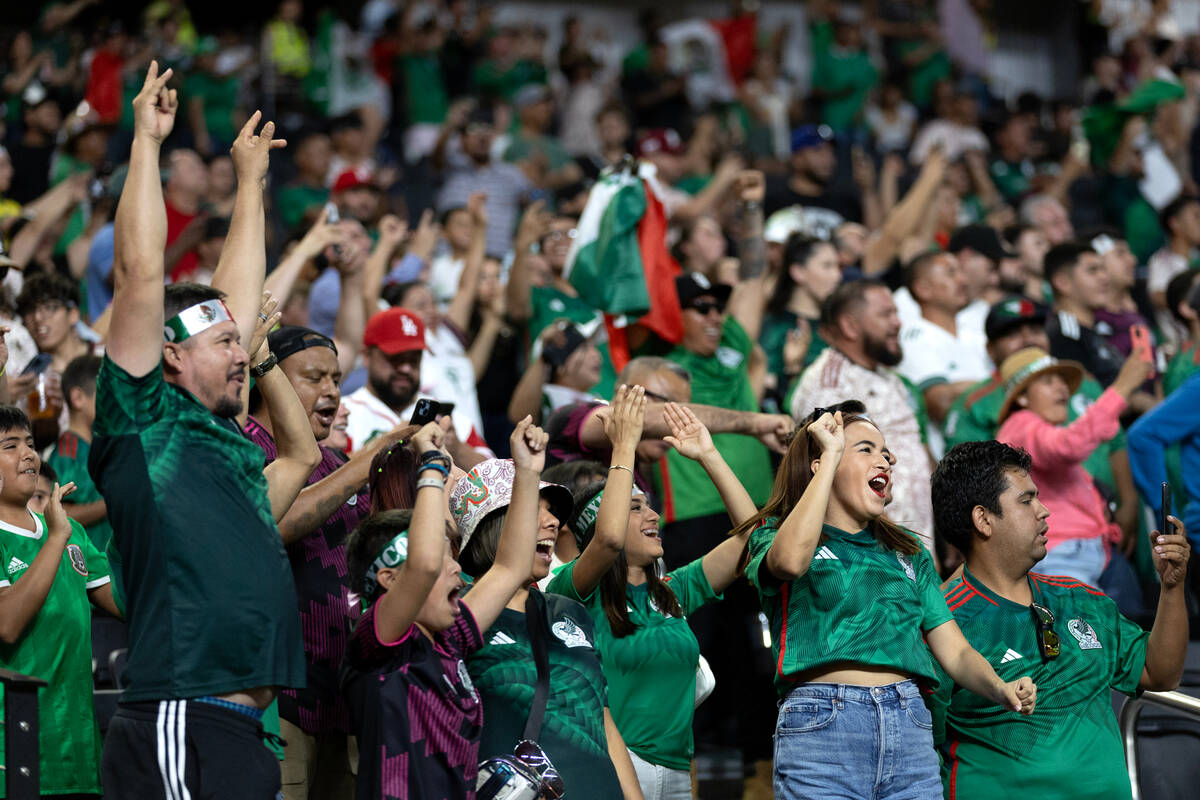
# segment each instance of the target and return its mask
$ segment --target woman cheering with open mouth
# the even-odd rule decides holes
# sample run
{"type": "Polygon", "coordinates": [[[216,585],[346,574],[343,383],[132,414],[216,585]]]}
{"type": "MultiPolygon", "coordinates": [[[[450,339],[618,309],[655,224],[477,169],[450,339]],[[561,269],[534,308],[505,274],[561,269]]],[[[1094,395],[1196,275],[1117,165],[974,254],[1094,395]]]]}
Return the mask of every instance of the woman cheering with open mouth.
{"type": "Polygon", "coordinates": [[[752,530],[747,576],[756,587],[770,623],[776,665],[775,683],[782,697],[775,734],[774,789],[776,798],[941,798],[942,786],[932,739],[932,719],[917,682],[935,683],[934,658],[958,684],[1015,712],[1032,713],[1037,689],[1027,676],[1006,684],[963,637],[944,601],[932,560],[915,535],[895,525],[884,515],[894,459],[861,402],[847,401],[835,409],[816,409],[797,432],[779,469],[771,498],[764,510],[734,531],[752,530]]]}

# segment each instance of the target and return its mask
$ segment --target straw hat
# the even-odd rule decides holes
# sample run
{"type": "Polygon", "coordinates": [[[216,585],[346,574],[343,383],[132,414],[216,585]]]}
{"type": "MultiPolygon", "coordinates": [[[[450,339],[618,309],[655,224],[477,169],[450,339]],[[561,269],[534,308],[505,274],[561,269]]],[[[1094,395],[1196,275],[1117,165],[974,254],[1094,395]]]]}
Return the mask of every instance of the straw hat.
{"type": "Polygon", "coordinates": [[[1084,368],[1079,363],[1072,361],[1061,361],[1051,356],[1037,346],[1020,350],[1005,359],[1000,368],[1000,376],[1006,388],[1005,398],[999,414],[998,421],[1003,422],[1011,411],[1016,399],[1029,385],[1034,379],[1046,373],[1057,373],[1062,376],[1073,394],[1077,391],[1084,377],[1084,368]]]}

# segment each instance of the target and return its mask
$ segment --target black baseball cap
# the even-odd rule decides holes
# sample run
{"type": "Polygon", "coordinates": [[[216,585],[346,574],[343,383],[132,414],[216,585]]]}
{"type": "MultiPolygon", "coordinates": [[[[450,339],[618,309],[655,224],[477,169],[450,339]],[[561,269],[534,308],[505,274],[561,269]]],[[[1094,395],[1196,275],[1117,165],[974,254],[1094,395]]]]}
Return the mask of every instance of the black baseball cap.
{"type": "Polygon", "coordinates": [[[991,341],[1006,335],[1019,327],[1029,324],[1043,325],[1047,318],[1046,306],[1019,295],[1011,295],[991,306],[985,320],[985,332],[987,339],[991,341]]]}
{"type": "Polygon", "coordinates": [[[989,226],[980,224],[971,224],[955,230],[951,236],[948,245],[948,251],[956,254],[965,249],[971,249],[994,261],[998,261],[1008,258],[1016,258],[1017,254],[1006,247],[995,229],[989,226]]]}
{"type": "Polygon", "coordinates": [[[327,347],[337,354],[337,348],[332,339],[314,330],[301,326],[282,326],[268,333],[268,342],[270,350],[280,362],[300,351],[316,346],[327,347]]]}
{"type": "Polygon", "coordinates": [[[697,272],[680,274],[675,280],[676,287],[681,307],[687,308],[698,297],[705,295],[711,295],[723,305],[728,301],[732,291],[732,287],[722,283],[714,283],[701,273],[697,272]]]}

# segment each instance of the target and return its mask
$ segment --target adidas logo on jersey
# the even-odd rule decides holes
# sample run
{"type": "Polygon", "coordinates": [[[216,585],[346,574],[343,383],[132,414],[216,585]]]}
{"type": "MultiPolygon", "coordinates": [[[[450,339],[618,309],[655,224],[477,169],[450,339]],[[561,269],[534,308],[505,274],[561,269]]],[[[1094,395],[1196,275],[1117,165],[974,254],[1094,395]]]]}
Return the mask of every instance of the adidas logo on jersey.
{"type": "Polygon", "coordinates": [[[1024,658],[1023,655],[1009,647],[1001,660],[1001,664],[1024,658]]]}
{"type": "Polygon", "coordinates": [[[6,571],[11,574],[27,569],[28,565],[16,556],[14,556],[9,563],[6,571]]]}
{"type": "Polygon", "coordinates": [[[816,553],[814,556],[814,560],[841,560],[826,546],[822,546],[816,553]]]}
{"type": "Polygon", "coordinates": [[[490,641],[489,644],[494,645],[516,644],[515,640],[502,631],[495,634],[490,641]]]}

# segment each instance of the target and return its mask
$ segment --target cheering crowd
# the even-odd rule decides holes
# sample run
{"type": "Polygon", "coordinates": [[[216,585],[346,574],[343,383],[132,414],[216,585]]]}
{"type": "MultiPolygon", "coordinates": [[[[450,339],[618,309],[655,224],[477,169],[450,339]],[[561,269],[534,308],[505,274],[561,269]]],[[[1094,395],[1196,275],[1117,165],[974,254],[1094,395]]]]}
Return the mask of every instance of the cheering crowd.
{"type": "Polygon", "coordinates": [[[47,681],[39,696],[39,770],[0,769],[0,798],[38,784],[41,796],[126,798],[675,800],[719,795],[701,760],[733,753],[735,798],[758,777],[779,798],[1131,797],[1111,696],[1178,687],[1200,596],[1189,540],[1200,524],[1200,38],[1181,35],[1168,3],[1092,2],[1075,22],[1084,74],[1078,97],[1049,102],[1029,91],[1007,102],[988,90],[989,2],[808,2],[804,30],[768,29],[749,4],[734,3],[728,19],[669,21],[652,9],[639,16],[640,41],[619,43],[570,15],[551,48],[545,28],[482,4],[377,0],[334,8],[283,0],[250,36],[167,0],[122,17],[92,0],[49,3],[31,25],[2,38],[0,196],[0,667],[47,681]],[[92,693],[107,679],[122,691],[116,713],[97,722],[92,693]],[[99,626],[119,627],[128,647],[90,658],[99,626]],[[787,70],[798,36],[810,60],[806,92],[787,70]]]}

